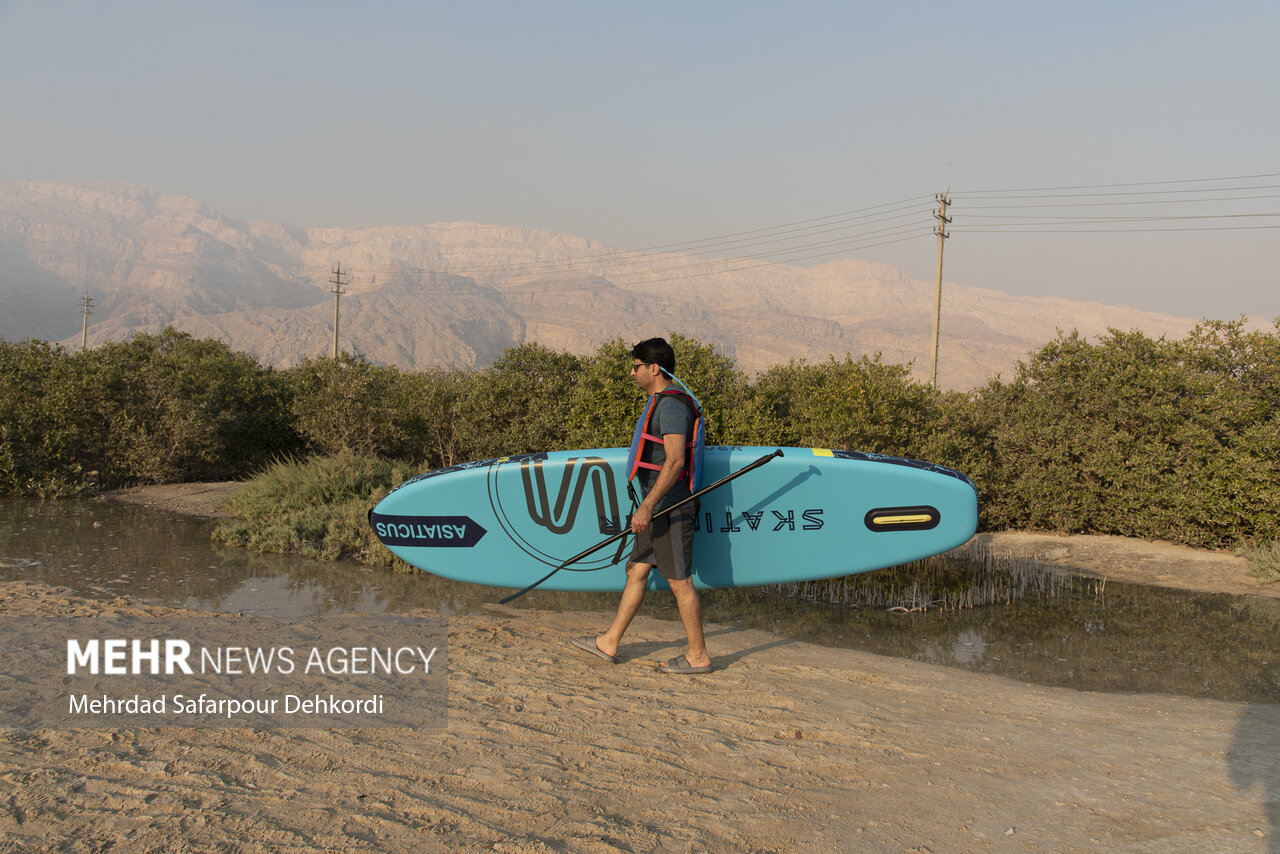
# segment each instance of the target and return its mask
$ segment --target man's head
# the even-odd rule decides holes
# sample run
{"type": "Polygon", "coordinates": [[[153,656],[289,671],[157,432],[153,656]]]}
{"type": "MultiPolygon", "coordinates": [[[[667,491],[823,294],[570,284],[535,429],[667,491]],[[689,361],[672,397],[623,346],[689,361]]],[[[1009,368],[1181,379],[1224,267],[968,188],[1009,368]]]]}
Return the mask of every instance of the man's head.
{"type": "Polygon", "coordinates": [[[675,352],[664,338],[652,338],[639,342],[632,350],[633,361],[632,374],[633,379],[642,390],[652,393],[666,387],[669,381],[663,371],[674,374],[675,370],[675,352]]]}

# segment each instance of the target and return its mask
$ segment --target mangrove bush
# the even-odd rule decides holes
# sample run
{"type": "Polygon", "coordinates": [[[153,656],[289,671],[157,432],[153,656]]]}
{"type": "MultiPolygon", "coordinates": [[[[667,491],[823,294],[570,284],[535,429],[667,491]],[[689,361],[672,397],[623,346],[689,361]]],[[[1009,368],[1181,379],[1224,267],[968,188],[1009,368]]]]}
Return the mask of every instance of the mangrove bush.
{"type": "MultiPolygon", "coordinates": [[[[1262,555],[1280,535],[1280,329],[1247,332],[1241,322],[1205,322],[1180,341],[1114,330],[1097,342],[1066,332],[1028,356],[1011,377],[970,391],[940,393],[912,378],[909,366],[885,363],[878,355],[776,365],[751,380],[726,354],[691,338],[671,333],[680,376],[706,406],[709,443],[850,449],[926,459],[960,469],[976,481],[983,503],[983,526],[1120,534],[1204,546],[1249,548],[1262,555]]],[[[509,349],[488,369],[411,372],[346,355],[276,371],[214,340],[199,340],[171,329],[74,354],[45,342],[0,343],[0,490],[9,494],[57,495],[132,483],[242,478],[280,459],[267,473],[280,481],[284,466],[322,465],[308,477],[337,477],[380,461],[374,490],[388,486],[393,468],[404,473],[529,451],[626,446],[643,399],[630,377],[630,344],[618,338],[581,357],[530,343],[509,349]]],[[[278,537],[328,554],[341,538],[312,521],[278,537]]]]}

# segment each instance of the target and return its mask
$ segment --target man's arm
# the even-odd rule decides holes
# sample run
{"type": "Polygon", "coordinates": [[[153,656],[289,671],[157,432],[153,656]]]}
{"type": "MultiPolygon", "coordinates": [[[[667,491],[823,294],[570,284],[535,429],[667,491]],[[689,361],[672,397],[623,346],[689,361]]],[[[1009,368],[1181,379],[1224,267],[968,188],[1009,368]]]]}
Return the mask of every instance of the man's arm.
{"type": "Polygon", "coordinates": [[[631,529],[635,533],[641,533],[649,528],[654,510],[665,495],[678,481],[684,467],[687,437],[680,433],[663,434],[663,442],[666,458],[654,484],[633,515],[631,529]]]}

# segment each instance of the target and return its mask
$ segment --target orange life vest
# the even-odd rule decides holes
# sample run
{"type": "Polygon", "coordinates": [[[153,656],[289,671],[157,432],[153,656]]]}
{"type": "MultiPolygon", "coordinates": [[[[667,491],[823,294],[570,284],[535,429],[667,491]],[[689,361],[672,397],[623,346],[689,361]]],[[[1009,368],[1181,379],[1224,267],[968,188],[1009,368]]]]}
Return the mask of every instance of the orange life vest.
{"type": "Polygon", "coordinates": [[[690,395],[678,389],[670,388],[651,396],[635,428],[627,462],[627,478],[629,482],[635,478],[641,469],[659,471],[661,466],[643,461],[643,450],[646,444],[655,444],[662,448],[664,444],[662,437],[649,433],[649,423],[661,399],[670,395],[688,407],[693,417],[693,427],[687,437],[684,467],[679,478],[686,483],[692,493],[700,486],[703,451],[705,444],[705,424],[701,409],[690,395]]]}

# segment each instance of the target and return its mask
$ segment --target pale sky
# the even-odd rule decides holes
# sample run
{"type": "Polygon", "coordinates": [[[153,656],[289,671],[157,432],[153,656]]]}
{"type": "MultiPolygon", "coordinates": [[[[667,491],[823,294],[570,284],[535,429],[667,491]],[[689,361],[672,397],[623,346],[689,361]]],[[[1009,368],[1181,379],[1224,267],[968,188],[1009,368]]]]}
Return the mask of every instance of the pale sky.
{"type": "MultiPolygon", "coordinates": [[[[1280,130],[1280,3],[1276,0],[945,3],[566,2],[83,2],[0,0],[0,79],[6,107],[0,179],[121,181],[198,199],[231,217],[299,225],[420,224],[463,220],[561,231],[633,249],[798,223],[911,199],[907,239],[891,244],[837,230],[794,245],[846,240],[782,256],[809,264],[844,257],[888,262],[917,278],[933,280],[937,253],[927,211],[951,178],[954,220],[946,251],[946,280],[1019,294],[1093,300],[1197,317],[1280,316],[1280,228],[1280,130]],[[1050,233],[1017,233],[1012,204],[1030,216],[1189,216],[1195,219],[1095,223],[1027,220],[1050,233]],[[1032,194],[993,203],[981,193],[1008,188],[1099,187],[1129,187],[1032,194]],[[1080,207],[1105,198],[1115,207],[1080,207]]],[[[738,251],[768,251],[763,230],[738,251]]]]}

